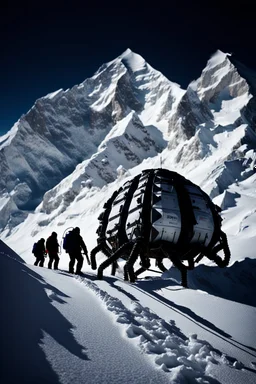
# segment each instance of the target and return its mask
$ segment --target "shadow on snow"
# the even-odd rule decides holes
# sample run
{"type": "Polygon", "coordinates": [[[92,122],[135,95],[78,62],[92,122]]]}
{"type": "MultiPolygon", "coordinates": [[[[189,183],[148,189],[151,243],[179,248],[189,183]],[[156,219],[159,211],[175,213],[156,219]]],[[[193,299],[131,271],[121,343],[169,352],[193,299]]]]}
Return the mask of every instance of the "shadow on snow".
{"type": "Polygon", "coordinates": [[[85,348],[76,341],[72,332],[73,326],[52,304],[53,299],[64,305],[68,296],[45,282],[43,278],[28,267],[16,257],[14,252],[9,249],[7,254],[5,253],[6,249],[1,241],[0,245],[1,281],[0,295],[1,293],[1,307],[2,311],[1,316],[1,365],[0,382],[5,383],[11,383],[26,382],[27,384],[42,383],[52,383],[56,384],[60,382],[58,377],[48,361],[40,345],[43,341],[44,334],[50,335],[55,341],[66,349],[72,354],[83,360],[89,360],[85,352],[85,348]],[[46,291],[51,292],[48,297],[46,291]]]}

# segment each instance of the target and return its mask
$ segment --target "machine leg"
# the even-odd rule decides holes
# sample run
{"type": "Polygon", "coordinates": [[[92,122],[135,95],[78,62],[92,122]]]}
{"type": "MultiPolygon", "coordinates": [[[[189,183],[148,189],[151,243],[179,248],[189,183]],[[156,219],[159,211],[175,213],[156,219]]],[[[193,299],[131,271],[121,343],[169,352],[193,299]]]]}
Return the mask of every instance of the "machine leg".
{"type": "Polygon", "coordinates": [[[129,276],[128,277],[130,281],[131,282],[135,282],[136,278],[133,267],[135,262],[137,259],[141,249],[141,242],[139,241],[140,242],[136,242],[133,247],[129,258],[124,267],[124,273],[126,274],[125,277],[129,276]]]}
{"type": "Polygon", "coordinates": [[[117,261],[117,259],[121,257],[123,253],[131,247],[131,244],[129,243],[125,243],[112,255],[99,266],[98,271],[98,279],[102,279],[103,275],[103,270],[109,266],[111,264],[117,261]]]}
{"type": "Polygon", "coordinates": [[[100,251],[102,250],[103,246],[103,245],[104,244],[100,243],[91,251],[90,257],[91,261],[91,268],[94,270],[96,270],[97,266],[96,259],[96,254],[100,251]]]}
{"type": "Polygon", "coordinates": [[[167,269],[164,265],[163,263],[163,259],[159,260],[157,260],[156,266],[163,272],[167,271],[167,269]]]}

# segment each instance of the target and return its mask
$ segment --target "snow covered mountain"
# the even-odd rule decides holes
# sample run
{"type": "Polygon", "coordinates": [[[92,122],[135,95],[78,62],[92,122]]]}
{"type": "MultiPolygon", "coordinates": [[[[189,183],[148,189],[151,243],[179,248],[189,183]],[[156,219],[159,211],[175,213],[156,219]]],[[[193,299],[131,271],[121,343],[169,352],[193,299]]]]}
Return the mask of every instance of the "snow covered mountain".
{"type": "Polygon", "coordinates": [[[171,170],[175,170],[199,185],[213,198],[217,198],[222,207],[226,207],[227,201],[235,203],[235,198],[241,192],[231,192],[228,188],[250,178],[255,172],[256,131],[254,121],[255,90],[254,75],[240,64],[236,67],[231,61],[232,57],[228,54],[218,51],[210,58],[199,79],[190,83],[186,91],[171,82],[145,62],[143,58],[128,49],[116,59],[102,66],[93,77],[67,91],[60,90],[38,100],[28,113],[22,117],[8,133],[0,139],[1,172],[0,187],[0,226],[3,238],[12,234],[13,228],[24,221],[26,216],[36,208],[37,227],[32,233],[37,233],[55,218],[62,222],[60,216],[70,205],[74,206],[77,201],[90,198],[116,181],[110,189],[116,188],[119,182],[146,167],[164,167],[171,170]]]}
{"type": "MultiPolygon", "coordinates": [[[[112,139],[112,145],[116,146],[116,150],[120,152],[125,149],[125,156],[129,166],[133,166],[142,160],[141,156],[136,156],[133,149],[129,148],[129,143],[133,141],[133,146],[140,146],[143,140],[145,151],[144,157],[153,156],[164,148],[161,137],[154,146],[155,135],[160,136],[153,127],[145,127],[137,115],[145,109],[149,110],[160,120],[169,113],[181,92],[179,86],[170,82],[159,72],[155,70],[139,56],[128,50],[113,61],[103,65],[92,78],[87,79],[82,83],[66,91],[60,90],[39,99],[27,114],[23,115],[10,132],[0,138],[0,170],[1,174],[0,183],[1,198],[0,208],[1,214],[0,227],[12,227],[23,221],[27,211],[33,210],[40,202],[44,193],[56,185],[74,170],[77,165],[95,155],[103,141],[107,139],[107,135],[112,131],[111,137],[119,130],[119,122],[127,126],[128,131],[132,130],[136,131],[143,130],[141,134],[137,135],[137,139],[123,128],[123,134],[129,136],[126,143],[112,139]],[[155,113],[151,108],[156,107],[155,113]]],[[[110,181],[112,176],[106,176],[106,181],[110,181]]]]}
{"type": "Polygon", "coordinates": [[[167,150],[171,150],[172,160],[176,163],[180,171],[187,174],[192,170],[191,177],[197,179],[201,186],[212,198],[220,194],[236,181],[242,181],[254,173],[256,138],[255,124],[252,117],[254,112],[252,106],[255,101],[254,89],[250,86],[248,81],[240,75],[237,68],[231,63],[229,55],[218,51],[209,60],[199,79],[191,83],[181,99],[175,114],[170,120],[169,131],[171,135],[167,150]],[[196,177],[192,160],[202,164],[207,168],[207,174],[196,177]]]}

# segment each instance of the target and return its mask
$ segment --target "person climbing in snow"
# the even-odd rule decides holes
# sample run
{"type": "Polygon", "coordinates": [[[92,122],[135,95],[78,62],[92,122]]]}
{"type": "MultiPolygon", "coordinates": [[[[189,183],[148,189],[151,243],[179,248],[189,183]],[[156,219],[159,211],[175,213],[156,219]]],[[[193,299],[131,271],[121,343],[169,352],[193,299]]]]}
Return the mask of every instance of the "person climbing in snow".
{"type": "Polygon", "coordinates": [[[77,260],[76,270],[75,274],[82,274],[81,270],[83,265],[84,258],[82,255],[82,249],[87,257],[88,257],[88,253],[87,248],[80,234],[80,228],[76,226],[69,234],[69,238],[67,246],[67,251],[70,257],[69,267],[69,271],[70,273],[74,273],[74,269],[75,261],[77,260]]]}
{"type": "Polygon", "coordinates": [[[36,267],[39,263],[40,268],[44,266],[44,262],[46,255],[45,243],[45,239],[43,238],[42,238],[37,242],[36,246],[36,250],[35,248],[34,254],[36,258],[36,260],[34,264],[36,267]]]}
{"type": "Polygon", "coordinates": [[[57,234],[56,232],[52,232],[52,233],[48,238],[46,242],[46,249],[48,253],[49,257],[48,268],[51,269],[52,269],[52,264],[54,261],[54,269],[57,270],[58,268],[59,261],[60,259],[58,255],[59,249],[59,244],[57,238],[57,234]]]}

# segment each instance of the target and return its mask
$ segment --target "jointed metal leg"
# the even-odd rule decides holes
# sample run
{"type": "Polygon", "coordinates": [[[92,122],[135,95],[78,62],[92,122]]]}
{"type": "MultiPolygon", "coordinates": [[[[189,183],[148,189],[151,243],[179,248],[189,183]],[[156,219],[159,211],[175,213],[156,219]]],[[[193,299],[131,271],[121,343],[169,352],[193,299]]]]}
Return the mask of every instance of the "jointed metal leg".
{"type": "Polygon", "coordinates": [[[133,247],[130,255],[129,258],[124,267],[125,278],[129,277],[128,278],[130,282],[135,282],[136,278],[136,276],[134,272],[134,267],[133,269],[134,264],[137,259],[142,247],[141,241],[139,241],[135,243],[133,247]]]}
{"type": "Polygon", "coordinates": [[[167,269],[164,265],[163,263],[163,259],[158,259],[160,260],[156,260],[156,266],[163,272],[167,271],[167,269]]]}
{"type": "Polygon", "coordinates": [[[206,255],[209,259],[214,261],[218,266],[222,268],[228,266],[230,259],[231,254],[230,251],[227,240],[227,237],[225,233],[221,231],[220,232],[220,241],[211,251],[206,253],[206,255]],[[222,260],[220,256],[216,254],[221,250],[223,250],[224,254],[224,259],[222,260]]]}
{"type": "Polygon", "coordinates": [[[91,263],[91,268],[94,270],[96,270],[97,266],[96,259],[96,254],[100,251],[102,250],[103,244],[104,243],[100,243],[93,249],[92,250],[90,255],[91,263]]]}
{"type": "Polygon", "coordinates": [[[121,257],[124,252],[128,250],[131,246],[131,244],[129,243],[125,243],[112,255],[99,266],[98,271],[98,279],[102,279],[103,275],[103,270],[109,266],[111,264],[117,261],[117,259],[121,257]]]}
{"type": "Polygon", "coordinates": [[[145,252],[141,247],[140,256],[141,262],[141,266],[136,272],[135,270],[135,274],[136,278],[140,274],[149,269],[151,265],[150,263],[150,259],[146,256],[145,257],[145,252]]]}
{"type": "Polygon", "coordinates": [[[117,261],[116,261],[112,263],[111,275],[115,276],[116,271],[118,267],[118,265],[117,261]]]}

